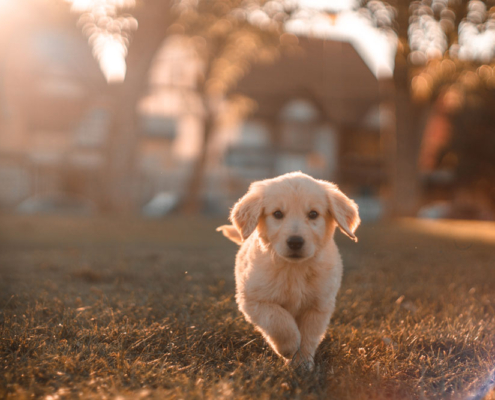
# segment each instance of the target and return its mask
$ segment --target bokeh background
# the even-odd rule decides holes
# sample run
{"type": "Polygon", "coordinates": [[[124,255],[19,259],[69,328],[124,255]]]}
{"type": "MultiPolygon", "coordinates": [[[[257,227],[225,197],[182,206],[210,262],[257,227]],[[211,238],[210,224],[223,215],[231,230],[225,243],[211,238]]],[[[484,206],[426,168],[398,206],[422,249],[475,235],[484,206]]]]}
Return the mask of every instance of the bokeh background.
{"type": "Polygon", "coordinates": [[[136,216],[160,218],[170,214],[227,215],[229,208],[246,190],[250,182],[297,170],[335,182],[359,203],[364,221],[396,216],[493,220],[495,213],[495,71],[495,2],[474,0],[372,1],[342,0],[0,0],[0,209],[3,214],[54,214],[136,216]]]}
{"type": "Polygon", "coordinates": [[[267,398],[380,400],[387,399],[495,399],[495,222],[495,0],[0,0],[0,399],[164,399],[240,399],[267,398]],[[238,247],[214,230],[227,222],[228,211],[254,181],[297,170],[334,182],[359,204],[361,219],[357,244],[338,232],[334,236],[346,266],[335,312],[316,357],[316,373],[300,375],[276,356],[238,310],[235,300],[234,261],[238,247]]]}

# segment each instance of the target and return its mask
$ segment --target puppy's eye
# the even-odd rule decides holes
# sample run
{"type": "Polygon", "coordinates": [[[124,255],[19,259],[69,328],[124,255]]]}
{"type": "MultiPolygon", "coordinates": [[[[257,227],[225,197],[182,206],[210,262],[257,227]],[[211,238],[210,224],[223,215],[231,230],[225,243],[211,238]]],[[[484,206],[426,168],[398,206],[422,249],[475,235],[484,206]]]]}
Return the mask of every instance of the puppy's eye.
{"type": "Polygon", "coordinates": [[[273,215],[275,219],[282,219],[284,215],[283,214],[281,211],[278,210],[274,212],[273,215]]]}
{"type": "Polygon", "coordinates": [[[308,215],[308,218],[313,220],[317,218],[319,216],[318,212],[314,211],[310,211],[308,215]]]}

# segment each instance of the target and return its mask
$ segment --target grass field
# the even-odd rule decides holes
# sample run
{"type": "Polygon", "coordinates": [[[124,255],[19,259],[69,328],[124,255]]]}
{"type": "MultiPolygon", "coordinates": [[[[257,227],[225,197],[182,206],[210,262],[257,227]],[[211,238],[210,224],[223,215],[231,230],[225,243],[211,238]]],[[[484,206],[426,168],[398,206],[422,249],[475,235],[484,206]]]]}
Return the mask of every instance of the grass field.
{"type": "MultiPolygon", "coordinates": [[[[237,248],[213,230],[225,221],[209,219],[171,219],[158,222],[29,217],[1,217],[0,226],[0,398],[117,398],[121,399],[160,398],[236,398],[409,399],[468,398],[486,383],[495,365],[495,226],[481,223],[424,223],[410,220],[361,226],[358,231],[359,243],[355,244],[338,233],[338,241],[345,264],[345,274],[332,321],[316,356],[316,371],[312,373],[293,371],[279,360],[237,310],[234,300],[233,264],[237,248]]],[[[485,398],[495,399],[489,392],[485,398]]]]}

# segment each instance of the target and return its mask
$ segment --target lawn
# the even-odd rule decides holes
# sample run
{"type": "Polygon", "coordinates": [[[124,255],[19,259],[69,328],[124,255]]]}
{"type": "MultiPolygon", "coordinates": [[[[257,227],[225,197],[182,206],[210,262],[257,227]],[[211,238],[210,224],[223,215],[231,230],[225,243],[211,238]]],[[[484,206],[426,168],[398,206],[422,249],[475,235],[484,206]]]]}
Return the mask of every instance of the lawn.
{"type": "MultiPolygon", "coordinates": [[[[294,371],[279,360],[238,311],[235,305],[233,267],[237,248],[213,229],[226,220],[173,218],[162,221],[149,221],[3,216],[0,222],[0,398],[118,398],[122,399],[159,398],[267,398],[404,399],[464,398],[477,392],[480,400],[495,365],[495,227],[486,223],[451,222],[431,223],[408,220],[360,226],[357,245],[339,233],[337,239],[344,261],[345,273],[335,312],[325,338],[317,351],[315,372],[294,371]]],[[[493,392],[485,398],[495,399],[493,392]]]]}

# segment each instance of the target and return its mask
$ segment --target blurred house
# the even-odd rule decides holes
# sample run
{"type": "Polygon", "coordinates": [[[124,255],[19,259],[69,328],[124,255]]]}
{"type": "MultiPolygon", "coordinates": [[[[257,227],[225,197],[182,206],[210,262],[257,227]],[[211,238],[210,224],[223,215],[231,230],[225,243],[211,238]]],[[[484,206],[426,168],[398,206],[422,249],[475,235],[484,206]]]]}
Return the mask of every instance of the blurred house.
{"type": "MultiPolygon", "coordinates": [[[[384,180],[384,157],[381,147],[380,131],[383,125],[391,122],[385,120],[380,110],[380,83],[352,45],[347,42],[300,37],[299,42],[302,53],[282,56],[276,63],[269,65],[256,65],[238,84],[234,91],[246,95],[257,103],[256,111],[241,119],[229,119],[218,127],[209,145],[204,198],[209,211],[224,211],[245,192],[250,182],[293,171],[300,170],[316,177],[337,182],[354,195],[368,197],[377,195],[384,180]]],[[[139,157],[143,188],[143,203],[162,192],[174,193],[179,197],[183,193],[191,165],[199,153],[201,145],[203,116],[201,102],[195,91],[196,78],[201,66],[194,53],[180,38],[171,38],[166,42],[156,60],[150,75],[150,89],[140,106],[146,128],[143,132],[139,157]]]]}
{"type": "Polygon", "coordinates": [[[65,208],[69,211],[87,211],[95,207],[102,189],[101,172],[104,160],[103,150],[108,128],[108,108],[103,93],[106,83],[84,39],[68,13],[40,7],[35,3],[23,3],[12,17],[15,21],[10,28],[10,39],[2,44],[0,58],[0,114],[0,207],[34,212],[52,207],[65,208]]]}
{"type": "Polygon", "coordinates": [[[201,69],[201,64],[194,50],[186,42],[184,38],[173,36],[166,40],[156,55],[149,74],[149,85],[148,92],[141,100],[138,106],[139,118],[139,144],[136,157],[138,171],[140,178],[141,204],[145,204],[161,193],[166,192],[169,198],[175,198],[175,204],[183,192],[192,164],[199,154],[202,144],[201,140],[203,113],[201,103],[196,91],[197,78],[201,69]]]}
{"type": "MultiPolygon", "coordinates": [[[[299,36],[299,53],[285,54],[272,65],[255,65],[233,90],[254,100],[257,105],[254,112],[244,117],[232,112],[227,98],[218,100],[222,118],[208,146],[203,197],[208,212],[225,212],[246,190],[250,182],[297,170],[339,183],[347,193],[370,200],[376,197],[385,179],[380,134],[387,121],[380,108],[382,85],[351,43],[344,40],[326,40],[299,36]]],[[[106,82],[86,42],[69,13],[53,13],[52,9],[43,10],[33,3],[32,8],[24,7],[26,29],[12,28],[12,40],[5,46],[0,46],[0,185],[0,208],[30,212],[54,209],[88,212],[101,208],[107,188],[105,171],[108,161],[108,147],[113,107],[111,87],[106,82]]],[[[138,188],[138,208],[148,204],[149,215],[159,216],[172,209],[183,195],[195,161],[201,152],[204,111],[197,89],[197,81],[203,67],[195,51],[180,36],[170,36],[156,55],[148,79],[148,86],[138,105],[137,145],[133,152],[138,188]]],[[[376,203],[370,202],[370,212],[377,214],[376,203]]]]}
{"type": "Polygon", "coordinates": [[[320,178],[337,181],[358,192],[365,191],[376,192],[383,180],[382,157],[380,149],[380,130],[381,124],[379,88],[379,82],[351,44],[346,42],[300,37],[299,44],[302,49],[302,54],[285,55],[273,65],[258,65],[238,84],[238,90],[256,101],[258,105],[257,110],[244,125],[243,130],[255,122],[264,128],[268,136],[265,146],[270,147],[274,155],[268,175],[276,175],[297,169],[320,178]]]}

